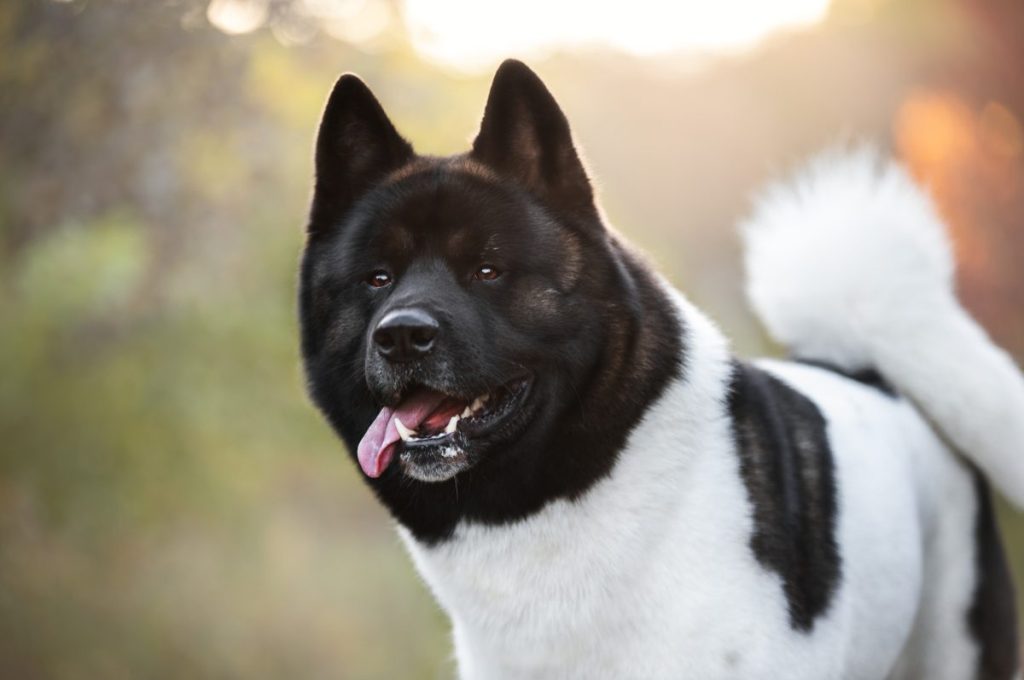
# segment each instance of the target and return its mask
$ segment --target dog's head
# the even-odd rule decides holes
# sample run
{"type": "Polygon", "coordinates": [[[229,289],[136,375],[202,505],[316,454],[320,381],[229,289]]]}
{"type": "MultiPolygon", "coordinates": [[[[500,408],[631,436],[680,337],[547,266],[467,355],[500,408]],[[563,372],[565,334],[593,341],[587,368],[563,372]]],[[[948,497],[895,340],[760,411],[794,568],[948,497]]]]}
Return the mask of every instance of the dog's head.
{"type": "Polygon", "coordinates": [[[372,484],[441,482],[488,462],[494,469],[537,470],[556,452],[549,451],[552,438],[572,427],[585,429],[583,395],[616,389],[609,375],[623,373],[639,310],[620,248],[604,226],[564,115],[538,77],[519,61],[503,63],[494,79],[479,132],[469,153],[447,158],[419,157],[392,125],[377,100],[358,78],[347,74],[338,81],[325,108],[316,146],[316,182],[301,278],[300,303],[303,354],[313,398],[345,440],[372,484]]]}

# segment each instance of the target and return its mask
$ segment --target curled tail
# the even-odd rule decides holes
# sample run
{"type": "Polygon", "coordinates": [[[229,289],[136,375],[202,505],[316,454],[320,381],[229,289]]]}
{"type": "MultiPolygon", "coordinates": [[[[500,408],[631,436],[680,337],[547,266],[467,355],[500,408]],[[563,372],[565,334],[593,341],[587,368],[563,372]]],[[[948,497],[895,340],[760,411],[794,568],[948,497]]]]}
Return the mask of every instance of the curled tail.
{"type": "Polygon", "coordinates": [[[914,402],[949,442],[974,461],[1014,504],[1024,509],[1024,380],[1010,355],[998,348],[955,299],[953,257],[944,226],[927,195],[896,162],[883,162],[871,149],[821,155],[790,183],[773,186],[760,197],[753,215],[740,227],[746,244],[747,291],[753,306],[772,336],[799,357],[827,361],[849,370],[875,368],[914,402]]]}

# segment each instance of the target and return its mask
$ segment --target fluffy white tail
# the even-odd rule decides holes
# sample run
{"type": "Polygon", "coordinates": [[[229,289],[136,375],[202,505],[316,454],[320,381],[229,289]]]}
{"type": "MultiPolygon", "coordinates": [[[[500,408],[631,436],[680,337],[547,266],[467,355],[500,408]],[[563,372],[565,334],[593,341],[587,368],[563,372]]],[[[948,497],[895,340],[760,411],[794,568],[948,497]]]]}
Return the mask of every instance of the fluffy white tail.
{"type": "Polygon", "coordinates": [[[740,228],[745,239],[749,298],[771,335],[798,356],[831,362],[848,370],[874,368],[917,405],[939,431],[965,455],[973,460],[1015,505],[1024,508],[1024,381],[1014,362],[960,306],[955,296],[953,258],[944,226],[927,194],[895,162],[884,162],[870,149],[844,153],[830,152],[818,158],[791,183],[773,186],[760,197],[753,214],[740,228]]]}

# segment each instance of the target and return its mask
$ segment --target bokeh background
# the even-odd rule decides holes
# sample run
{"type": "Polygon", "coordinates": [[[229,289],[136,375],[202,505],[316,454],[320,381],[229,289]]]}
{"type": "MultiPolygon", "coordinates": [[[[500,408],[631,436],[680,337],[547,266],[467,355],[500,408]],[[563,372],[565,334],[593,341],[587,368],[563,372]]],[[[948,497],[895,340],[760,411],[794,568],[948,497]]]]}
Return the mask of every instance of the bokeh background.
{"type": "MultiPolygon", "coordinates": [[[[451,0],[67,0],[4,0],[0,5],[0,678],[443,678],[452,674],[446,624],[404,555],[387,518],[306,398],[297,353],[294,288],[311,180],[311,149],[320,109],[338,73],[355,70],[372,86],[401,130],[425,153],[462,151],[476,129],[493,68],[505,55],[525,58],[540,72],[569,114],[611,220],[724,327],[744,355],[774,351],[743,304],[735,227],[757,186],[823,146],[867,138],[898,155],[933,191],[953,230],[962,298],[1002,346],[1024,359],[1024,5],[1016,0],[829,0],[592,3],[556,0],[486,3],[451,0]]],[[[1024,582],[1024,519],[1001,508],[1018,582],[1024,582]]]]}

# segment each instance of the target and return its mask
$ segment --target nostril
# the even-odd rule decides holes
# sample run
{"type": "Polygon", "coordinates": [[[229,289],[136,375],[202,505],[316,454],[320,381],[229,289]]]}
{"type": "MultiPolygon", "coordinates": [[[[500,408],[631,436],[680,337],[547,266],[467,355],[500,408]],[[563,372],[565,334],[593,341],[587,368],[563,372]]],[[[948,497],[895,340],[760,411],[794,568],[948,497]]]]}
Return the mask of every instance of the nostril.
{"type": "Polygon", "coordinates": [[[393,334],[390,329],[377,329],[372,336],[375,343],[381,350],[388,351],[394,348],[396,342],[393,334]]]}
{"type": "Polygon", "coordinates": [[[432,327],[419,327],[411,330],[410,337],[413,347],[422,351],[426,351],[432,346],[436,333],[436,328],[432,327]]]}

